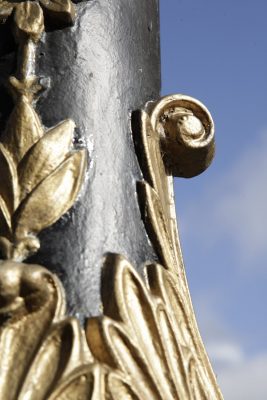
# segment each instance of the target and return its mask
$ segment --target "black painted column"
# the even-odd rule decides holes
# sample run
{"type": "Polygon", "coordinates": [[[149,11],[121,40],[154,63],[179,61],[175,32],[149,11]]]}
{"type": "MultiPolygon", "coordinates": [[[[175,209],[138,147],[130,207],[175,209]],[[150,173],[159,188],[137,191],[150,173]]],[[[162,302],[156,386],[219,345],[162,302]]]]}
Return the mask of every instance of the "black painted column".
{"type": "MultiPolygon", "coordinates": [[[[100,314],[100,280],[102,261],[106,252],[117,252],[127,257],[139,269],[142,262],[156,258],[149,241],[141,217],[136,194],[136,182],[140,179],[141,174],[134,148],[131,127],[131,114],[133,110],[140,108],[149,100],[158,99],[160,86],[158,0],[122,0],[96,1],[84,1],[76,5],[78,15],[74,27],[58,31],[46,32],[39,47],[37,60],[38,74],[43,76],[43,84],[48,87],[37,103],[37,109],[45,126],[50,127],[67,118],[73,119],[76,124],[76,140],[88,147],[90,162],[88,168],[87,178],[82,191],[74,207],[53,226],[40,233],[41,249],[30,261],[43,265],[59,276],[65,287],[70,313],[82,317],[100,314]]],[[[12,44],[6,36],[2,45],[1,66],[3,80],[13,68],[12,44]]],[[[6,94],[6,102],[11,101],[6,94]]]]}

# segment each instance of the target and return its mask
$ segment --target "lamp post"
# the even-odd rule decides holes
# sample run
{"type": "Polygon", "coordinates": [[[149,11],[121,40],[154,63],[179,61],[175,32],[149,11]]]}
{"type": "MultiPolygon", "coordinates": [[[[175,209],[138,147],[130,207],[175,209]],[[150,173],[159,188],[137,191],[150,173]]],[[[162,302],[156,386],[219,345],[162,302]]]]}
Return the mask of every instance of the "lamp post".
{"type": "Polygon", "coordinates": [[[1,356],[0,397],[7,399],[103,399],[149,399],[221,399],[220,393],[198,332],[187,286],[177,231],[172,191],[172,176],[191,177],[203,171],[211,161],[214,149],[213,122],[207,109],[199,102],[187,96],[177,95],[159,99],[160,80],[158,0],[136,1],[87,1],[74,5],[68,0],[41,0],[30,2],[0,2],[0,17],[3,23],[0,50],[2,54],[1,77],[3,97],[0,145],[1,158],[0,203],[1,210],[0,241],[2,256],[0,271],[1,356]]]}

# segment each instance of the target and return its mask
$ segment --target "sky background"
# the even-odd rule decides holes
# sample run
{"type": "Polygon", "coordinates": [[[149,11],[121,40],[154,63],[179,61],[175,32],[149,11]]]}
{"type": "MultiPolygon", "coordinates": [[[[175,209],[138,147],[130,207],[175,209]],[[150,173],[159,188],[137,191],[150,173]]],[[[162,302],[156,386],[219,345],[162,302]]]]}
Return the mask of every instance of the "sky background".
{"type": "Polygon", "coordinates": [[[200,176],[187,180],[175,179],[175,187],[177,216],[183,253],[192,299],[203,338],[224,396],[226,400],[267,400],[267,237],[267,71],[267,0],[261,0],[161,0],[162,94],[181,93],[197,98],[207,106],[214,118],[216,130],[216,157],[209,169],[200,176]]]}

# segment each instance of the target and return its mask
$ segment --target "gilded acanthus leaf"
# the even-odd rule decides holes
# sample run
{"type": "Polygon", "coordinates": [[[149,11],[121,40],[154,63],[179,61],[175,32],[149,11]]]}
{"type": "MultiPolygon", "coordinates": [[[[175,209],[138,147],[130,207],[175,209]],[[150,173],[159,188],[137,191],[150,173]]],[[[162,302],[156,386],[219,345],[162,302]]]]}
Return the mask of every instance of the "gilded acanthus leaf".
{"type": "Polygon", "coordinates": [[[10,231],[11,233],[12,225],[11,216],[6,203],[0,194],[0,227],[1,231],[5,233],[7,237],[9,234],[10,231]]]}
{"type": "Polygon", "coordinates": [[[44,19],[42,10],[38,2],[28,1],[24,1],[16,5],[15,10],[14,19],[15,25],[16,35],[19,41],[24,37],[30,37],[34,42],[38,42],[44,30],[44,19]]]}
{"type": "Polygon", "coordinates": [[[27,153],[19,164],[18,167],[18,172],[21,190],[20,195],[20,201],[22,201],[38,184],[58,167],[65,159],[71,149],[73,139],[74,123],[72,120],[67,120],[62,122],[55,127],[49,130],[27,153]]]}
{"type": "Polygon", "coordinates": [[[42,88],[41,82],[35,74],[36,53],[37,47],[45,28],[46,23],[50,28],[55,26],[62,27],[73,24],[75,16],[75,8],[70,0],[54,0],[26,1],[0,0],[0,22],[4,23],[9,16],[12,24],[12,31],[17,44],[17,70],[14,76],[9,76],[9,87],[14,99],[14,108],[7,122],[5,130],[1,132],[0,155],[0,249],[3,257],[11,259],[21,261],[38,250],[40,244],[36,236],[40,231],[57,221],[72,205],[81,187],[86,168],[86,153],[84,149],[75,151],[72,145],[74,126],[74,122],[70,120],[63,121],[52,129],[46,130],[35,110],[34,103],[37,94],[42,88]]]}
{"type": "Polygon", "coordinates": [[[145,225],[157,253],[164,267],[171,270],[177,271],[183,276],[183,264],[176,224],[174,201],[172,191],[172,177],[168,176],[162,158],[160,147],[159,135],[155,130],[152,124],[152,118],[147,110],[141,112],[134,117],[138,120],[133,124],[133,128],[140,165],[144,176],[145,181],[138,182],[138,191],[140,208],[145,225]]]}
{"type": "Polygon", "coordinates": [[[80,326],[74,318],[65,318],[65,308],[64,295],[60,284],[56,277],[40,266],[21,264],[8,261],[0,263],[0,371],[0,398],[7,400],[56,400],[79,399],[84,400],[91,399],[93,388],[97,389],[96,378],[102,371],[101,366],[93,367],[92,358],[86,348],[80,326]]]}
{"type": "Polygon", "coordinates": [[[7,123],[7,127],[1,136],[1,142],[11,155],[16,165],[20,162],[29,149],[44,135],[44,129],[37,114],[26,96],[22,95],[19,98],[15,106],[7,123]]]}
{"type": "Polygon", "coordinates": [[[170,219],[166,218],[159,195],[158,194],[155,189],[145,182],[138,182],[138,191],[141,207],[140,207],[143,219],[146,224],[149,236],[156,249],[159,256],[162,261],[163,265],[176,267],[177,263],[176,250],[173,245],[169,223],[170,219]]]}
{"type": "Polygon", "coordinates": [[[44,20],[50,26],[52,25],[58,28],[61,28],[73,24],[76,16],[76,14],[74,6],[70,0],[40,0],[32,1],[26,0],[20,1],[6,0],[0,0],[0,22],[4,23],[14,10],[14,22],[17,39],[20,40],[26,36],[37,42],[39,40],[44,29],[44,20]]]}
{"type": "Polygon", "coordinates": [[[105,384],[104,380],[105,374],[104,369],[99,365],[92,365],[78,368],[67,378],[60,383],[55,391],[51,395],[48,400],[112,400],[105,396],[105,384]]]}
{"type": "Polygon", "coordinates": [[[31,254],[37,251],[39,247],[39,242],[35,235],[58,220],[73,204],[82,185],[87,163],[87,153],[85,149],[77,150],[73,149],[74,121],[66,120],[45,132],[38,115],[32,106],[33,96],[36,86],[36,78],[32,78],[23,82],[14,78],[12,82],[16,100],[15,107],[7,124],[6,129],[1,138],[0,149],[0,165],[3,171],[0,180],[0,247],[5,257],[21,261],[31,254]]]}
{"type": "MultiPolygon", "coordinates": [[[[149,102],[143,111],[135,114],[133,120],[133,130],[140,164],[145,181],[138,182],[138,193],[141,212],[149,237],[163,267],[153,265],[147,268],[147,277],[151,294],[155,298],[159,298],[163,305],[159,303],[156,311],[158,328],[162,340],[162,333],[164,337],[162,344],[164,348],[163,353],[169,369],[164,375],[171,377],[175,387],[176,394],[174,398],[189,399],[218,399],[222,398],[200,337],[196,322],[187,284],[177,228],[174,201],[172,175],[185,176],[192,176],[201,172],[208,166],[214,153],[214,126],[208,110],[198,101],[183,95],[176,95],[166,97],[155,103],[149,102]],[[178,375],[174,371],[179,371],[178,375]]],[[[158,343],[158,339],[153,335],[153,343],[158,343]]],[[[145,328],[140,326],[140,332],[145,328]]]]}
{"type": "Polygon", "coordinates": [[[86,166],[86,150],[81,150],[73,153],[61,164],[32,191],[21,204],[18,209],[13,218],[14,229],[16,238],[20,239],[27,236],[31,233],[37,233],[56,222],[71,206],[75,200],[82,183],[82,180],[86,166]]]}
{"type": "Polygon", "coordinates": [[[18,198],[18,182],[16,166],[14,162],[12,157],[6,148],[0,142],[0,172],[1,170],[0,179],[0,195],[4,201],[7,208],[10,214],[12,214],[16,206],[18,198]]]}
{"type": "Polygon", "coordinates": [[[194,323],[191,319],[191,310],[186,298],[187,289],[181,279],[178,283],[177,278],[157,264],[147,267],[148,286],[146,287],[142,280],[128,262],[121,257],[116,256],[107,258],[102,281],[102,297],[104,309],[104,318],[89,319],[87,326],[87,338],[90,350],[98,361],[106,364],[115,371],[117,370],[121,373],[108,379],[107,392],[111,394],[113,399],[122,398],[122,393],[127,393],[128,399],[155,399],[162,400],[185,399],[200,400],[221,399],[221,397],[194,323]]]}

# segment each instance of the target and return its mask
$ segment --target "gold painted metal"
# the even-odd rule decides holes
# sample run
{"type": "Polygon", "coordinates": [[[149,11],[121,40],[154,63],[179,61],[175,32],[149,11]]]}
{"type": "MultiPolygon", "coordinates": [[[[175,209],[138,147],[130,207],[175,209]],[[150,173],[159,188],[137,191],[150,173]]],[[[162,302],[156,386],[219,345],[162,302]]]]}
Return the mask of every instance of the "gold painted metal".
{"type": "MultiPolygon", "coordinates": [[[[214,156],[215,145],[214,138],[214,126],[211,115],[205,106],[197,100],[187,96],[179,94],[177,95],[163,97],[154,107],[151,117],[151,122],[154,128],[157,132],[160,138],[160,143],[163,160],[167,171],[170,175],[189,178],[197,175],[204,171],[210,164],[214,156]]],[[[152,105],[150,104],[146,106],[149,109],[152,105]]]]}
{"type": "Polygon", "coordinates": [[[103,318],[88,319],[86,334],[90,350],[97,360],[120,372],[120,376],[108,375],[108,395],[115,399],[177,399],[181,400],[194,399],[204,400],[223,399],[219,389],[199,333],[192,306],[184,269],[176,223],[172,178],[169,174],[169,166],[163,143],[168,141],[169,124],[175,121],[176,133],[171,125],[173,137],[180,138],[176,163],[177,168],[183,168],[185,175],[199,172],[209,165],[214,152],[214,131],[213,122],[207,109],[199,102],[187,96],[177,95],[166,97],[155,103],[148,102],[144,110],[134,115],[133,128],[139,160],[145,180],[138,184],[140,207],[148,234],[162,264],[148,264],[145,268],[145,283],[126,260],[116,255],[107,257],[103,273],[102,282],[103,318]],[[195,157],[193,168],[184,157],[188,157],[188,147],[196,155],[195,149],[201,148],[201,157],[195,157]]]}
{"type": "Polygon", "coordinates": [[[145,267],[146,284],[124,258],[116,255],[107,257],[103,276],[102,297],[104,309],[104,318],[89,319],[86,331],[89,347],[92,353],[98,361],[109,366],[112,372],[107,372],[108,379],[106,388],[107,398],[118,399],[161,399],[167,400],[180,399],[184,400],[191,399],[218,399],[222,398],[209,364],[193,318],[191,304],[188,298],[187,288],[182,280],[174,273],[166,270],[160,265],[152,264],[145,267]]]}
{"type": "Polygon", "coordinates": [[[86,167],[86,149],[73,150],[73,132],[76,124],[71,120],[66,120],[47,130],[43,126],[33,106],[37,93],[43,88],[35,74],[35,61],[36,47],[44,29],[44,13],[45,19],[54,17],[56,23],[68,25],[73,19],[75,14],[73,6],[69,0],[51,1],[40,0],[41,7],[38,2],[25,2],[17,3],[0,1],[0,19],[4,20],[14,10],[13,20],[14,34],[18,44],[18,66],[16,76],[10,77],[9,84],[15,104],[5,130],[1,135],[0,152],[0,166],[1,170],[0,185],[0,247],[5,258],[21,261],[39,249],[40,244],[36,236],[40,231],[56,222],[73,204],[82,185],[86,167]]]}
{"type": "Polygon", "coordinates": [[[177,229],[173,194],[172,175],[190,177],[203,171],[210,163],[214,153],[214,129],[210,114],[201,103],[187,96],[179,95],[166,97],[155,103],[150,102],[132,119],[137,152],[144,178],[137,186],[142,216],[150,239],[162,265],[146,263],[144,281],[122,256],[108,254],[102,276],[103,317],[88,319],[84,333],[76,319],[66,317],[64,292],[57,278],[41,266],[20,263],[39,248],[38,233],[58,220],[73,204],[81,187],[85,173],[87,156],[84,149],[72,149],[74,122],[68,119],[49,129],[44,128],[34,108],[35,98],[42,87],[35,73],[35,60],[36,48],[46,26],[64,26],[73,22],[75,11],[70,0],[46,0],[18,2],[0,0],[0,20],[13,19],[14,34],[18,45],[18,67],[16,76],[10,77],[10,89],[14,98],[14,109],[1,136],[0,151],[0,244],[2,252],[9,261],[0,261],[0,398],[7,400],[89,400],[112,399],[213,400],[222,398],[197,328],[186,279],[177,229]]]}
{"type": "Polygon", "coordinates": [[[142,215],[147,231],[162,264],[165,268],[175,273],[185,280],[184,268],[177,226],[174,199],[172,169],[183,171],[179,176],[190,176],[198,174],[208,167],[214,155],[214,125],[211,115],[204,105],[191,97],[183,95],[173,95],[164,97],[156,102],[148,102],[144,109],[134,115],[132,126],[137,150],[137,154],[143,174],[144,180],[138,183],[139,202],[142,215]],[[171,161],[168,157],[172,151],[171,161]],[[200,128],[197,134],[195,127],[200,128]]]}
{"type": "Polygon", "coordinates": [[[76,15],[74,6],[70,0],[49,0],[27,1],[0,0],[0,21],[5,22],[14,12],[14,16],[16,27],[14,28],[20,30],[25,34],[30,34],[32,39],[35,37],[37,41],[40,34],[40,27],[43,23],[43,13],[48,25],[52,25],[58,28],[73,24],[76,15]]]}
{"type": "Polygon", "coordinates": [[[57,278],[45,269],[37,265],[28,265],[10,261],[0,262],[0,399],[5,400],[43,400],[92,399],[91,394],[95,385],[95,392],[97,389],[101,366],[93,365],[91,356],[85,343],[84,335],[76,319],[65,317],[65,301],[63,289],[57,278]]]}

